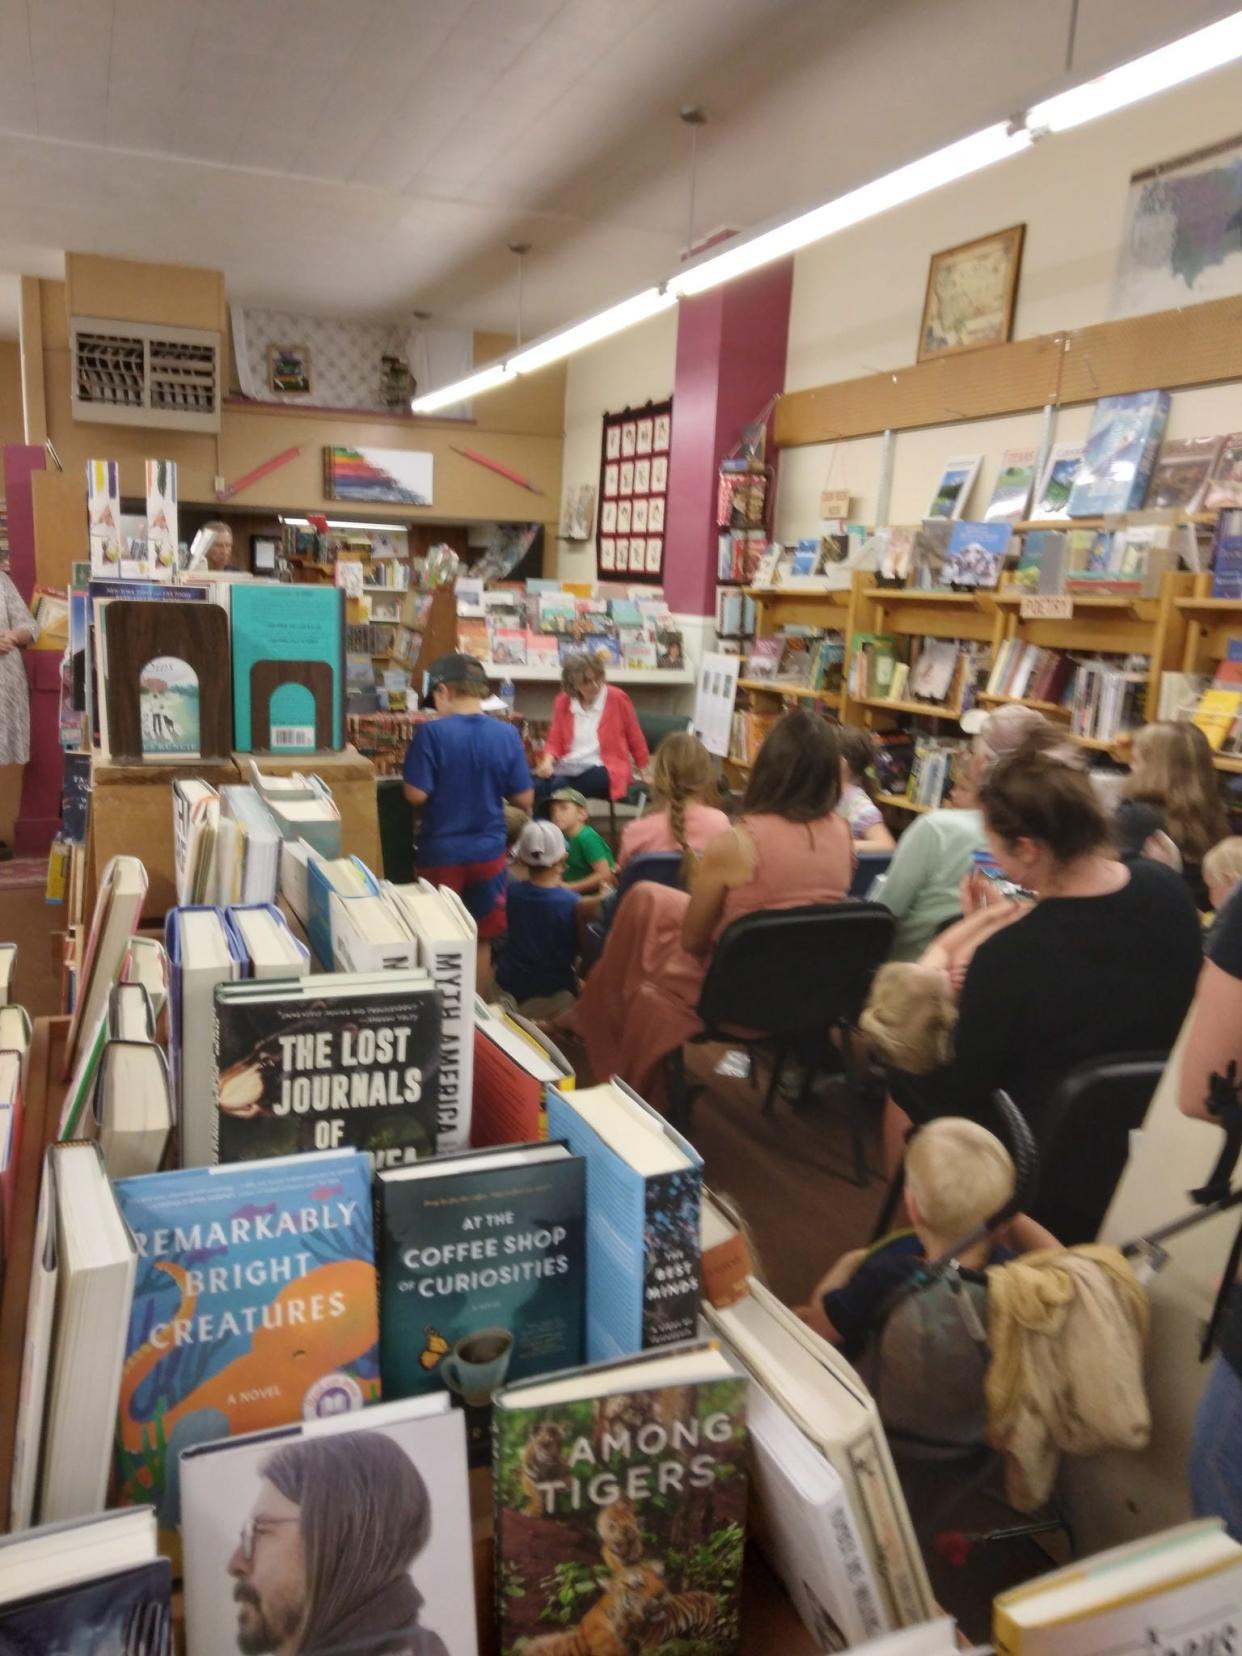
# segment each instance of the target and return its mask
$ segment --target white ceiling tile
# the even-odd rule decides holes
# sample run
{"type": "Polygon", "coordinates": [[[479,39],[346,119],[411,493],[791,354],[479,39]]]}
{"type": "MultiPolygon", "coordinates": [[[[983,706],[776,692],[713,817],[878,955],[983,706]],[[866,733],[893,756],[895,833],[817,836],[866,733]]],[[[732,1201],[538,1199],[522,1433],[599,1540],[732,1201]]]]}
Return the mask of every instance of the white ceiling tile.
{"type": "Polygon", "coordinates": [[[37,115],[32,73],[30,42],[26,0],[0,0],[0,129],[9,132],[34,132],[37,126],[37,115]]]}

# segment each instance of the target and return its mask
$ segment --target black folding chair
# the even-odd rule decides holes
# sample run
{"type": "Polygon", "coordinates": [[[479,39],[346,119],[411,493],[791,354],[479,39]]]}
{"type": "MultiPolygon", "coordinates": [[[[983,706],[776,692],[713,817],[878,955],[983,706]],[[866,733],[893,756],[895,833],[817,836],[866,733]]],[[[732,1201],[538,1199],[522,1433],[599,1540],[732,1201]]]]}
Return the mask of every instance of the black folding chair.
{"type": "Polygon", "coordinates": [[[582,968],[584,973],[598,960],[621,901],[634,884],[644,880],[676,888],[680,887],[682,852],[653,852],[632,857],[619,874],[616,890],[601,908],[598,918],[588,925],[582,949],[582,968]]]}
{"type": "Polygon", "coordinates": [[[414,849],[414,811],[405,797],[403,780],[400,776],[377,778],[377,807],[383,875],[386,879],[397,884],[408,884],[415,878],[414,849]]]}
{"type": "Polygon", "coordinates": [[[857,854],[857,861],[849,892],[850,897],[866,899],[872,885],[876,878],[887,872],[894,852],[886,850],[859,850],[857,854]]]}
{"type": "MultiPolygon", "coordinates": [[[[717,942],[699,1000],[698,1011],[704,1030],[695,1040],[741,1044],[750,1052],[759,1045],[773,1047],[773,1069],[762,1110],[770,1116],[781,1066],[792,1049],[825,1050],[831,1032],[839,1032],[855,1181],[862,1187],[868,1183],[861,1084],[850,1037],[868,993],[872,977],[890,949],[895,917],[879,904],[845,901],[834,904],[755,912],[733,921],[717,942]]],[[[691,1108],[681,1048],[667,1057],[669,1118],[684,1128],[691,1108]]]]}

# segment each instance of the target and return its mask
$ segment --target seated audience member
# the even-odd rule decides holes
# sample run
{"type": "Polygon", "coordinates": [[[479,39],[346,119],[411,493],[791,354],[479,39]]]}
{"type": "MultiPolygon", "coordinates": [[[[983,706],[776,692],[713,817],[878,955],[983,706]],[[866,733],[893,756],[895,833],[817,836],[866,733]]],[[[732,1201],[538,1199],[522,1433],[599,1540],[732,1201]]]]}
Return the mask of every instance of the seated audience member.
{"type": "Polygon", "coordinates": [[[885,823],[875,798],[874,743],[869,731],[853,726],[842,726],[838,733],[842,754],[843,775],[842,796],[838,809],[848,822],[857,847],[878,851],[892,850],[896,843],[885,823]]]}
{"type": "Polygon", "coordinates": [[[1242,880],[1242,836],[1229,836],[1213,844],[1202,858],[1201,870],[1211,909],[1218,917],[1242,880]]]}
{"type": "Polygon", "coordinates": [[[567,854],[563,833],[555,824],[541,820],[528,821],[518,838],[514,855],[526,877],[513,881],[508,888],[508,936],[495,966],[496,984],[519,1005],[532,1000],[573,996],[576,989],[574,964],[580,949],[580,927],[594,914],[597,904],[564,887],[562,880],[567,854]]]}
{"type": "Polygon", "coordinates": [[[691,893],[648,882],[637,883],[618,908],[603,951],[575,1008],[556,1024],[577,1031],[584,1039],[595,1075],[619,1075],[653,1102],[663,1093],[662,1059],[701,1029],[696,1007],[714,946],[731,921],[753,912],[840,901],[852,878],[853,855],[848,826],[835,809],[840,793],[840,756],[835,732],[825,720],[802,709],[785,714],[768,734],[752,770],[738,821],[708,842],[691,893]]]}
{"type": "Polygon", "coordinates": [[[953,1055],[953,1033],[958,1014],[956,993],[947,973],[922,963],[888,962],[877,971],[865,1006],[859,1020],[859,1028],[880,1060],[910,1074],[920,1075],[949,1064],[953,1055]]]}
{"type": "Polygon", "coordinates": [[[633,704],[624,690],[606,684],[603,664],[585,654],[570,654],[562,665],[562,691],[556,698],[544,751],[536,767],[536,810],[542,813],[552,793],[562,786],[570,785],[589,798],[620,800],[626,796],[635,767],[641,772],[648,764],[650,756],[633,704]]]}
{"type": "MultiPolygon", "coordinates": [[[[924,1126],[911,1137],[905,1153],[905,1196],[912,1229],[892,1234],[869,1249],[856,1249],[842,1256],[819,1283],[800,1315],[815,1331],[856,1359],[875,1329],[893,1293],[908,1282],[922,1262],[940,1257],[1010,1202],[1015,1188],[1015,1168],[1008,1152],[993,1134],[969,1119],[943,1117],[924,1126]]],[[[979,1269],[1012,1256],[998,1243],[986,1239],[960,1255],[960,1264],[979,1269]]]]}
{"type": "Polygon", "coordinates": [[[729,828],[729,818],[715,806],[716,776],[712,758],[698,738],[687,732],[674,732],[665,737],[655,752],[651,774],[651,800],[656,809],[627,824],[622,831],[618,862],[621,869],[636,855],[679,851],[683,854],[682,882],[688,889],[697,860],[712,837],[729,828]]]}
{"type": "Polygon", "coordinates": [[[582,894],[594,893],[609,888],[615,863],[610,848],[600,834],[589,824],[587,800],[578,789],[563,786],[551,795],[549,814],[564,836],[568,849],[564,878],[565,889],[582,894]]]}
{"type": "MultiPolygon", "coordinates": [[[[1214,1082],[1242,1073],[1242,900],[1231,900],[1225,904],[1208,944],[1208,954],[1190,1013],[1179,1075],[1179,1107],[1185,1115],[1222,1127],[1225,1123],[1208,1108],[1214,1082]]],[[[1236,1280],[1225,1287],[1218,1341],[1219,1350],[1199,1407],[1189,1465],[1192,1502],[1196,1515],[1220,1517],[1232,1538],[1242,1543],[1242,1283],[1236,1280]]],[[[1170,1190],[1170,1201],[1183,1193],[1170,1190]]],[[[1222,1238],[1222,1268],[1226,1246],[1222,1238]]]]}
{"type": "Polygon", "coordinates": [[[1202,731],[1188,721],[1163,721],[1143,726],[1133,741],[1130,776],[1121,785],[1121,799],[1113,819],[1113,838],[1123,862],[1145,853],[1152,836],[1165,832],[1181,855],[1182,875],[1200,909],[1210,906],[1201,870],[1202,859],[1211,846],[1228,835],[1228,822],[1221,799],[1211,747],[1202,731]]]}
{"type": "Polygon", "coordinates": [[[1111,1054],[1171,1049],[1192,996],[1201,960],[1200,928],[1185,884],[1169,870],[1141,857],[1128,865],[1114,859],[1108,844],[1108,826],[1076,751],[1066,743],[1063,751],[1026,747],[998,762],[979,791],[991,851],[1007,878],[1039,898],[1022,916],[979,944],[964,975],[951,1064],[917,1077],[894,1074],[885,1130],[890,1164],[895,1165],[908,1119],[903,1104],[918,1118],[962,1113],[988,1122],[994,1089],[1003,1088],[1014,1098],[1039,1140],[1043,1107],[1057,1082],[1079,1063],[1111,1054]]]}
{"type": "Polygon", "coordinates": [[[887,872],[874,890],[874,898],[892,911],[897,921],[890,958],[896,961],[917,961],[939,930],[962,913],[961,883],[971,870],[974,853],[984,846],[984,829],[978,805],[978,788],[996,760],[1015,750],[1033,731],[1053,732],[1051,724],[1033,709],[1006,705],[984,718],[975,733],[969,759],[959,770],[949,804],[916,817],[901,836],[887,872]]]}

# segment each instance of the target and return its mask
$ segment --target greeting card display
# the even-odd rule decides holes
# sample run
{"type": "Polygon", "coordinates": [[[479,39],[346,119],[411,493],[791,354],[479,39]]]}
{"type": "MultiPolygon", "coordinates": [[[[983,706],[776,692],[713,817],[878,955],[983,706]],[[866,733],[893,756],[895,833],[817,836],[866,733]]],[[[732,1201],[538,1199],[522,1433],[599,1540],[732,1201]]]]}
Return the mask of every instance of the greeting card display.
{"type": "Polygon", "coordinates": [[[599,490],[601,505],[597,535],[598,571],[600,580],[659,581],[663,578],[664,532],[672,411],[672,400],[604,415],[599,490]]]}

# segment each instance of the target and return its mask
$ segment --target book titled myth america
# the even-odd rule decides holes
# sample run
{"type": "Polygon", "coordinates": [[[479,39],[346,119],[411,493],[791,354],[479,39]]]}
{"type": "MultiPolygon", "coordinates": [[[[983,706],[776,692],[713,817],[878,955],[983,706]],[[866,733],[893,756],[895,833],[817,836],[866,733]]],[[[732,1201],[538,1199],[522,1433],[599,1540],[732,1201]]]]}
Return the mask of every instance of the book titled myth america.
{"type": "Polygon", "coordinates": [[[400,1166],[434,1154],[437,1147],[441,1014],[438,994],[430,977],[419,969],[368,973],[332,973],[269,981],[242,981],[220,986],[215,999],[215,1161],[224,1163],[317,1150],[351,1148],[369,1151],[377,1168],[400,1166]]]}
{"type": "Polygon", "coordinates": [[[177,1459],[182,1450],[195,1443],[359,1408],[380,1398],[377,1303],[369,1164],[365,1155],[346,1153],[301,1155],[230,1167],[193,1169],[116,1181],[117,1200],[137,1246],[138,1260],[120,1395],[117,1441],[117,1488],[121,1503],[154,1503],[163,1533],[180,1523],[177,1459]]]}
{"type": "Polygon", "coordinates": [[[567,1656],[571,1652],[641,1650],[650,1656],[693,1651],[699,1656],[727,1656],[739,1650],[739,1591],[747,1503],[746,1420],[747,1382],[717,1348],[700,1344],[515,1386],[496,1395],[494,1419],[494,1483],[498,1644],[502,1656],[567,1656]]]}

